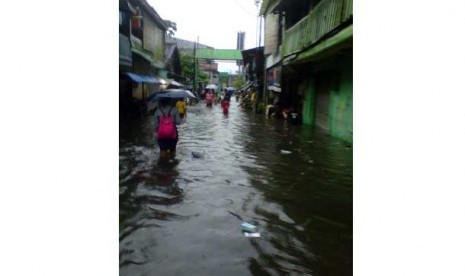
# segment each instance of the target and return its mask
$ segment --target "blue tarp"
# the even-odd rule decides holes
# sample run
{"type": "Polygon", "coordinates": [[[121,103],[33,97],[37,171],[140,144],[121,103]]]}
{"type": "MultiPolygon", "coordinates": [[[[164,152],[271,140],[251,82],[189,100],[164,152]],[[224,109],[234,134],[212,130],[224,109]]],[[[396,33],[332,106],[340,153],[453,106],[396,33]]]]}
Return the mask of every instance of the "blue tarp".
{"type": "Polygon", "coordinates": [[[148,83],[157,84],[161,83],[161,82],[158,78],[148,75],[137,74],[135,73],[126,72],[126,75],[130,77],[132,81],[139,83],[148,83]]]}

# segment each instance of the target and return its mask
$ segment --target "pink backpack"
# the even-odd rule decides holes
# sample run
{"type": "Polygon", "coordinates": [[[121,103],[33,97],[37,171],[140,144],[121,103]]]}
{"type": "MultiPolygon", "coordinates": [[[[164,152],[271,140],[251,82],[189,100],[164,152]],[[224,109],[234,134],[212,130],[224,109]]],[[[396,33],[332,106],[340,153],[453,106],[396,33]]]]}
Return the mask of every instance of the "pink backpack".
{"type": "Polygon", "coordinates": [[[171,107],[168,113],[169,114],[164,114],[162,109],[160,110],[162,114],[161,118],[160,119],[158,130],[158,139],[175,139],[176,137],[176,132],[174,122],[171,116],[171,107]]]}

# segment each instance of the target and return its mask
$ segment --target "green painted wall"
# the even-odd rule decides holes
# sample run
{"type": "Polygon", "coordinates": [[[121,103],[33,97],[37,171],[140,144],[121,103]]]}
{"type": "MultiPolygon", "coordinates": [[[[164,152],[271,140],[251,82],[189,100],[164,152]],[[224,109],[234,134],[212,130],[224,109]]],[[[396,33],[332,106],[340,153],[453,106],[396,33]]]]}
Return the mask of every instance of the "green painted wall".
{"type": "Polygon", "coordinates": [[[352,108],[353,94],[353,81],[352,56],[346,56],[340,63],[340,78],[334,89],[330,92],[329,113],[329,134],[343,139],[349,142],[352,142],[353,130],[353,112],[352,108]]]}
{"type": "Polygon", "coordinates": [[[305,98],[303,104],[302,114],[303,124],[308,125],[313,125],[314,123],[314,112],[315,94],[315,90],[312,79],[311,81],[310,79],[307,84],[306,88],[304,92],[305,98]]]}
{"type": "Polygon", "coordinates": [[[340,91],[331,91],[331,94],[329,108],[329,133],[334,136],[339,137],[347,141],[352,142],[352,132],[353,128],[352,119],[353,119],[352,112],[352,84],[347,82],[346,81],[340,91]]]}
{"type": "MultiPolygon", "coordinates": [[[[353,93],[352,55],[345,55],[332,69],[336,72],[339,77],[331,79],[331,88],[328,107],[328,131],[330,135],[340,138],[348,142],[352,143],[353,139],[353,113],[352,109],[353,93]]],[[[304,92],[305,98],[303,105],[302,115],[303,119],[303,124],[308,125],[315,125],[315,74],[309,73],[309,79],[305,85],[306,87],[304,92]]]]}

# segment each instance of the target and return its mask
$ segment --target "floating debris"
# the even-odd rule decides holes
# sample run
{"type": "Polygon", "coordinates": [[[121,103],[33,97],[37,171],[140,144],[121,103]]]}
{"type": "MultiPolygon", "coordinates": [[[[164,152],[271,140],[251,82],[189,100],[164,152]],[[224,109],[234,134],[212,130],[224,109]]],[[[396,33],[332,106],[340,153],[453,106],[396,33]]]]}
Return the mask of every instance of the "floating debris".
{"type": "Polygon", "coordinates": [[[290,154],[293,152],[285,150],[281,150],[281,152],[280,150],[281,154],[290,154]]]}
{"type": "Polygon", "coordinates": [[[241,226],[244,231],[251,232],[255,232],[256,230],[256,226],[246,222],[245,222],[241,224],[241,226]]]}
{"type": "Polygon", "coordinates": [[[260,233],[256,232],[257,228],[256,226],[252,224],[247,222],[243,222],[241,225],[242,229],[242,231],[245,237],[260,237],[260,233]]]}
{"type": "Polygon", "coordinates": [[[203,155],[200,153],[195,151],[191,151],[193,152],[191,153],[194,158],[203,158],[203,155]]]}
{"type": "Polygon", "coordinates": [[[256,232],[250,233],[248,232],[244,232],[244,236],[247,237],[260,237],[260,233],[256,232]]]}

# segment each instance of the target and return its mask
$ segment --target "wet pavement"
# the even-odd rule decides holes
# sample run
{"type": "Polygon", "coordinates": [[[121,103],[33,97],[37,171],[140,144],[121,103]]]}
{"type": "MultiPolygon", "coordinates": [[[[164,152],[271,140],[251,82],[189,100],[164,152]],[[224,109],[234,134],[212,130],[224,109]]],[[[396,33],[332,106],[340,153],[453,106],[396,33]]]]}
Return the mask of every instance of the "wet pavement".
{"type": "Polygon", "coordinates": [[[176,157],[168,161],[160,160],[158,147],[152,135],[152,116],[120,123],[120,275],[352,275],[352,146],[309,127],[289,125],[280,121],[240,110],[235,100],[232,100],[229,116],[222,115],[219,104],[210,109],[201,104],[188,107],[187,121],[179,127],[179,140],[176,157]],[[241,224],[244,220],[256,225],[261,237],[245,237],[241,230],[241,224]],[[197,152],[199,156],[194,157],[191,152],[197,152]]]}

